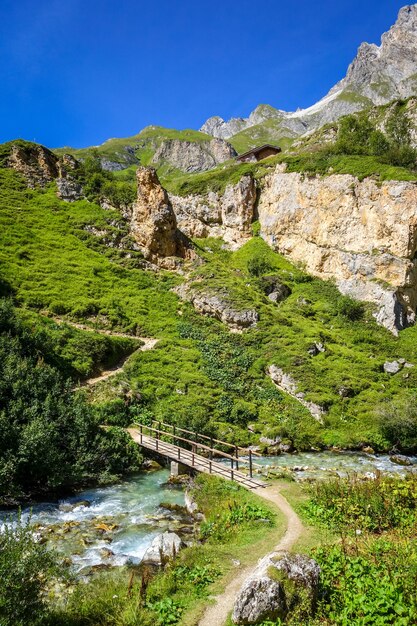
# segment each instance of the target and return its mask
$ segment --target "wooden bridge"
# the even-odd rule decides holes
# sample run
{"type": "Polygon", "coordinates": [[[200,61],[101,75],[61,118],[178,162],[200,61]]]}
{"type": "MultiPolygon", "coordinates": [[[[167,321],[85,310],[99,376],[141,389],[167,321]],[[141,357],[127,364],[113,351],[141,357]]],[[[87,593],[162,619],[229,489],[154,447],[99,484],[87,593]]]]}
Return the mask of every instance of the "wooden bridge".
{"type": "Polygon", "coordinates": [[[215,475],[236,482],[249,489],[255,489],[266,485],[262,482],[253,478],[253,467],[263,468],[252,460],[255,453],[226,442],[182,428],[177,427],[161,422],[157,422],[157,428],[142,424],[137,424],[136,427],[127,429],[133,440],[145,449],[171,460],[171,471],[180,464],[196,471],[215,475]],[[222,459],[230,462],[230,466],[215,459],[222,459]],[[231,452],[226,452],[220,448],[226,448],[231,452]],[[191,439],[183,435],[193,436],[191,439]],[[207,443],[201,443],[202,439],[207,443]]]}

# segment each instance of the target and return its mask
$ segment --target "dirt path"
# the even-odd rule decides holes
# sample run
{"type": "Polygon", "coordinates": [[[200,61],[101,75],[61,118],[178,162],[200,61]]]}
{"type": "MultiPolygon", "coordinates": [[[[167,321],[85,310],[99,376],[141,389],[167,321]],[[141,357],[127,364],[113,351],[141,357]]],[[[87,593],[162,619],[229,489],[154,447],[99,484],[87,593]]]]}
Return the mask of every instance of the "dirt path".
{"type": "Polygon", "coordinates": [[[57,324],[66,324],[80,330],[93,332],[109,336],[126,338],[140,341],[142,345],[141,345],[131,354],[125,357],[116,365],[108,370],[103,371],[99,376],[87,379],[80,384],[84,386],[86,385],[92,386],[117,374],[123,369],[126,362],[134,352],[140,351],[144,352],[153,349],[157,343],[159,339],[146,337],[140,337],[123,333],[114,332],[110,330],[102,329],[95,329],[85,324],[73,322],[57,317],[51,317],[57,324]]]}
{"type": "MultiPolygon", "coordinates": [[[[99,376],[92,378],[87,379],[82,383],[85,385],[92,386],[113,376],[117,374],[122,371],[127,361],[132,355],[128,355],[114,367],[102,372],[99,376]]],[[[152,338],[145,338],[135,337],[144,343],[134,352],[140,351],[144,352],[153,349],[156,344],[159,340],[152,338]]]]}
{"type": "Polygon", "coordinates": [[[140,340],[144,342],[148,341],[152,341],[156,342],[155,339],[144,338],[124,333],[115,332],[111,330],[94,328],[85,324],[74,322],[55,316],[47,318],[52,320],[58,324],[63,325],[65,324],[80,330],[92,332],[109,336],[126,338],[131,339],[136,339],[140,340]]]}
{"type": "MultiPolygon", "coordinates": [[[[235,577],[227,586],[223,592],[215,598],[215,604],[207,608],[203,616],[198,623],[198,626],[222,626],[225,624],[228,614],[232,611],[235,599],[241,587],[246,579],[255,570],[256,562],[237,573],[235,577]]],[[[254,491],[259,496],[275,504],[285,516],[287,527],[284,535],[276,546],[270,551],[282,551],[291,549],[303,532],[303,526],[301,520],[284,497],[278,492],[278,487],[274,487],[260,488],[254,491]]]]}

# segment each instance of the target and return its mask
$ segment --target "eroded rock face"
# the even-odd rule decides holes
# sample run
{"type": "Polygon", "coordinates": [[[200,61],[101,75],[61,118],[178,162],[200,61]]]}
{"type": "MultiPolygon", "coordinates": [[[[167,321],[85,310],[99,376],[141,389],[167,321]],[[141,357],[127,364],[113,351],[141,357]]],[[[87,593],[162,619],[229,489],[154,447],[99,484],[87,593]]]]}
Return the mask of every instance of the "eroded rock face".
{"type": "Polygon", "coordinates": [[[244,583],[238,595],[233,609],[232,620],[234,624],[256,624],[268,620],[274,621],[280,619],[285,619],[289,614],[301,609],[305,618],[314,613],[318,591],[320,569],[317,563],[304,555],[284,553],[273,553],[260,560],[257,567],[253,573],[244,583]]]}
{"type": "Polygon", "coordinates": [[[22,146],[17,144],[12,147],[10,155],[7,161],[7,166],[22,174],[26,179],[29,187],[33,188],[39,185],[43,187],[59,176],[59,159],[49,150],[43,146],[34,144],[29,146],[22,146]]]}
{"type": "Polygon", "coordinates": [[[205,196],[190,195],[185,197],[171,195],[170,199],[177,218],[179,228],[189,237],[194,238],[211,237],[222,238],[234,249],[240,246],[252,236],[251,225],[254,219],[255,206],[257,194],[255,182],[251,175],[245,175],[236,184],[227,186],[223,194],[211,191],[205,196]]]}
{"type": "Polygon", "coordinates": [[[34,144],[21,145],[17,143],[12,146],[10,154],[7,160],[7,166],[15,170],[24,176],[27,182],[28,187],[32,188],[39,187],[44,187],[56,179],[57,186],[57,196],[63,200],[71,202],[80,199],[83,195],[82,187],[74,178],[71,174],[77,169],[78,163],[75,158],[70,155],[65,154],[60,158],[42,145],[34,144]]]}
{"type": "Polygon", "coordinates": [[[70,178],[59,177],[56,181],[57,185],[57,193],[58,197],[65,201],[69,202],[73,202],[83,197],[83,190],[81,184],[74,180],[70,178]]]}
{"type": "Polygon", "coordinates": [[[178,231],[176,218],[166,191],[160,184],[155,168],[139,167],[137,171],[137,180],[138,186],[137,199],[133,206],[131,222],[132,233],[146,259],[156,262],[162,258],[181,256],[181,246],[180,235],[178,231]]]}
{"type": "Polygon", "coordinates": [[[153,156],[152,163],[157,164],[162,162],[166,162],[176,168],[186,172],[196,172],[209,170],[221,163],[236,156],[236,152],[231,145],[222,139],[218,138],[209,141],[199,142],[190,142],[177,139],[167,140],[163,141],[158,148],[153,156]]]}
{"type": "Polygon", "coordinates": [[[346,77],[333,89],[348,88],[369,98],[376,104],[383,104],[397,98],[406,98],[415,94],[417,82],[417,3],[400,9],[396,23],[382,37],[380,46],[373,44],[363,43],[359,48],[357,56],[349,67],[346,77]]]}
{"type": "Polygon", "coordinates": [[[417,302],[417,266],[415,256],[417,249],[417,184],[410,182],[387,181],[380,184],[368,178],[362,182],[350,175],[337,175],[309,178],[297,173],[285,173],[279,165],[273,174],[266,177],[258,206],[261,235],[277,251],[304,265],[308,272],[324,279],[335,279],[340,291],[357,299],[375,303],[378,308],[376,320],[394,332],[414,321],[417,302]]]}

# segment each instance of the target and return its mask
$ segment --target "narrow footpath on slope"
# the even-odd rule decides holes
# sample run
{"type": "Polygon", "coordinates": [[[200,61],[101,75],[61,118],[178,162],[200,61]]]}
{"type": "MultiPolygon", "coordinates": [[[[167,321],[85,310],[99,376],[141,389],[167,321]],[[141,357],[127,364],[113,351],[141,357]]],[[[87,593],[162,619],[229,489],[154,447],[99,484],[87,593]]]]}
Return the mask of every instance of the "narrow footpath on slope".
{"type": "Polygon", "coordinates": [[[113,376],[117,374],[122,371],[127,361],[135,352],[140,351],[144,352],[153,349],[156,344],[158,340],[154,338],[132,337],[141,341],[142,345],[136,349],[133,353],[125,357],[116,365],[108,370],[103,371],[99,376],[92,378],[87,379],[81,384],[85,385],[92,386],[113,376]]]}
{"type": "Polygon", "coordinates": [[[73,322],[54,316],[56,317],[49,318],[58,324],[71,326],[79,330],[97,333],[112,337],[121,337],[140,341],[141,345],[130,354],[123,358],[118,364],[111,368],[102,372],[99,376],[93,378],[89,378],[83,381],[80,385],[85,385],[92,386],[113,376],[122,371],[127,361],[135,352],[140,351],[144,352],[153,349],[159,340],[154,338],[136,336],[124,333],[114,332],[110,330],[93,328],[85,324],[73,322]]]}
{"type": "MultiPolygon", "coordinates": [[[[244,582],[252,573],[257,562],[240,571],[227,586],[224,591],[215,598],[215,603],[207,608],[203,616],[198,623],[198,626],[223,626],[225,623],[229,614],[233,609],[234,603],[238,593],[244,582]]],[[[279,542],[271,551],[277,552],[290,550],[305,530],[299,517],[284,497],[280,493],[277,486],[271,486],[266,488],[259,488],[253,491],[254,493],[276,505],[284,515],[286,520],[286,532],[279,542]]]]}

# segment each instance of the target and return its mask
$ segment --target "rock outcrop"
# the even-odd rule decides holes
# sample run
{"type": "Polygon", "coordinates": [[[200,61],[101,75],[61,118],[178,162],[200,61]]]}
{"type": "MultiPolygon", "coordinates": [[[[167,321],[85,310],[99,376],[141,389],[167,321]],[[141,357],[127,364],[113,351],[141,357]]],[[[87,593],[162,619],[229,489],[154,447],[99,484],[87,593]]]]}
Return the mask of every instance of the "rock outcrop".
{"type": "Polygon", "coordinates": [[[74,178],[71,174],[78,168],[78,162],[71,155],[65,154],[60,158],[56,156],[53,152],[41,145],[27,142],[16,142],[11,145],[9,156],[6,161],[6,166],[11,168],[23,175],[27,182],[28,187],[33,188],[40,187],[44,187],[55,180],[57,184],[57,196],[66,201],[74,201],[79,199],[83,196],[82,187],[74,178]]]}
{"type": "Polygon", "coordinates": [[[170,195],[170,199],[176,216],[179,228],[189,237],[194,238],[212,237],[221,238],[234,249],[240,246],[252,236],[251,225],[254,219],[257,192],[255,182],[251,175],[245,175],[235,184],[228,185],[223,193],[209,191],[206,196],[191,195],[183,197],[170,195]]]}
{"type": "Polygon", "coordinates": [[[380,47],[374,44],[364,43],[360,46],[356,57],[349,67],[345,78],[336,85],[329,93],[332,94],[341,90],[348,90],[368,98],[375,104],[384,104],[394,99],[403,98],[415,95],[417,86],[417,3],[400,9],[396,23],[392,26],[388,32],[382,35],[380,47]]]}
{"type": "Polygon", "coordinates": [[[285,553],[273,553],[261,559],[252,575],[244,583],[236,599],[232,615],[232,623],[243,625],[256,624],[269,620],[273,621],[282,620],[291,615],[298,618],[302,622],[314,613],[317,601],[320,569],[317,563],[304,555],[285,553]]]}
{"type": "Polygon", "coordinates": [[[199,172],[209,170],[224,162],[236,156],[236,152],[231,145],[222,139],[216,138],[209,141],[187,141],[176,139],[164,140],[157,149],[152,159],[152,164],[168,163],[172,166],[185,172],[199,172]]]}
{"type": "Polygon", "coordinates": [[[44,187],[60,175],[59,166],[59,159],[49,150],[43,146],[36,144],[30,144],[22,145],[17,142],[11,148],[10,154],[7,160],[6,165],[11,168],[22,174],[25,178],[29,187],[33,188],[37,186],[44,187]]]}
{"type": "Polygon", "coordinates": [[[237,309],[230,301],[230,297],[226,289],[219,289],[214,292],[206,290],[201,290],[184,283],[174,290],[177,295],[184,300],[191,302],[197,312],[215,318],[227,325],[233,331],[239,331],[256,326],[259,319],[259,315],[255,309],[237,309]]]}
{"type": "Polygon", "coordinates": [[[136,242],[146,259],[167,268],[175,268],[179,257],[185,257],[190,248],[186,239],[177,226],[177,220],[167,193],[160,183],[155,168],[140,166],[137,171],[137,199],[133,206],[131,220],[131,230],[136,242]]]}
{"type": "Polygon", "coordinates": [[[285,173],[280,165],[275,172],[265,178],[258,206],[261,235],[277,251],[302,264],[308,272],[324,279],[335,279],[340,291],[357,299],[377,304],[376,320],[395,333],[414,321],[417,301],[417,184],[412,182],[387,181],[382,183],[367,178],[362,182],[350,175],[337,175],[309,178],[297,173],[285,173]]]}

